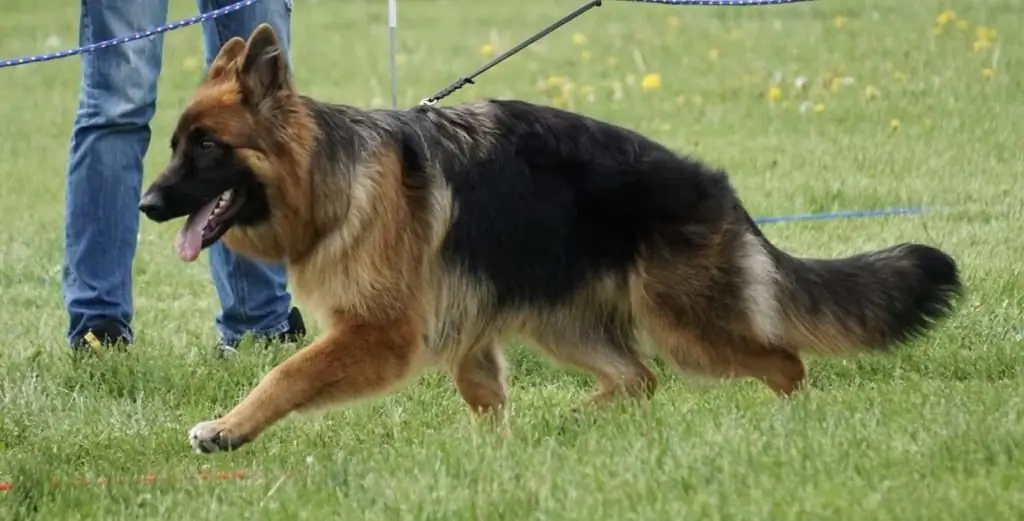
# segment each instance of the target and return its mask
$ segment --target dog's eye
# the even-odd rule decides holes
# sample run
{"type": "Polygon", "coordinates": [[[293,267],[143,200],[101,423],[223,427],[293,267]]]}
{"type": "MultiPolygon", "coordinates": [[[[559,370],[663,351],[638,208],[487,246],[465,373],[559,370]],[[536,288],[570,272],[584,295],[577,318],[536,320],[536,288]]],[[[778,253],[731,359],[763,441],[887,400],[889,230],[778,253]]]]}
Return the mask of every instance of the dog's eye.
{"type": "Polygon", "coordinates": [[[213,140],[209,139],[204,139],[199,142],[199,147],[202,152],[211,152],[216,148],[216,144],[213,140]]]}

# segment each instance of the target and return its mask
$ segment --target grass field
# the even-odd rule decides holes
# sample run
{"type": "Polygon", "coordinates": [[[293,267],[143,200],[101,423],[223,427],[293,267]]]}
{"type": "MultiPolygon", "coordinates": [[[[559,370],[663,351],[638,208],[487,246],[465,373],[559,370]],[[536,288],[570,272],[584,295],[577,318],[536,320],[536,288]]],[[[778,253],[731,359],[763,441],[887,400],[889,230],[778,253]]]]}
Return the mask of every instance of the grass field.
{"type": "MultiPolygon", "coordinates": [[[[753,381],[688,381],[660,369],[663,385],[648,409],[609,408],[595,423],[564,424],[569,409],[588,397],[592,382],[519,349],[512,358],[512,438],[506,441],[471,427],[462,402],[445,377],[429,376],[394,396],[315,418],[288,419],[239,452],[206,456],[192,454],[184,436],[192,425],[228,410],[287,351],[246,351],[231,362],[213,358],[215,298],[204,260],[187,266],[171,252],[175,226],[142,225],[135,277],[137,343],[132,353],[76,364],[67,355],[60,285],[64,174],[69,131],[76,104],[79,64],[75,58],[0,70],[0,301],[0,331],[0,479],[14,484],[0,499],[0,519],[566,519],[807,519],[1021,519],[1024,514],[1024,324],[1022,139],[1024,105],[1024,0],[825,0],[790,6],[738,9],[607,3],[486,74],[445,103],[484,97],[518,97],[562,106],[624,125],[727,169],[754,216],[921,205],[933,208],[925,216],[772,224],[763,230],[779,247],[801,255],[840,256],[904,241],[926,242],[948,250],[959,260],[968,290],[956,314],[932,335],[888,357],[808,361],[811,391],[784,403],[753,381]],[[246,472],[245,480],[196,479],[197,474],[246,472]],[[107,477],[106,486],[72,486],[72,481],[107,477]]],[[[583,1],[400,0],[400,104],[410,106],[577,6],[583,1]]],[[[388,104],[386,2],[294,0],[294,64],[298,87],[314,96],[365,106],[388,104]]],[[[75,46],[78,3],[6,0],[0,22],[0,58],[75,46]]],[[[200,29],[191,26],[168,35],[147,180],[165,166],[170,128],[202,72],[200,29]]],[[[193,1],[174,4],[172,19],[193,15],[193,1]]]]}

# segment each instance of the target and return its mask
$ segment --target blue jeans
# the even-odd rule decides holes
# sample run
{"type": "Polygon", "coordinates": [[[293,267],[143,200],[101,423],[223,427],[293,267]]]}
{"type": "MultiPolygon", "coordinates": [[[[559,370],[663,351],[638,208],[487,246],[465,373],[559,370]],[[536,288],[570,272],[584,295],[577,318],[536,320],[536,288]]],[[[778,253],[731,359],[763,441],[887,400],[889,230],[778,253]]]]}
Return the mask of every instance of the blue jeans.
{"type": "MultiPolygon", "coordinates": [[[[138,207],[143,176],[143,159],[151,140],[150,122],[155,110],[158,77],[162,66],[163,34],[82,55],[82,75],[78,107],[71,135],[66,185],[65,252],[62,289],[69,320],[68,339],[78,339],[99,321],[113,321],[120,325],[130,343],[133,313],[132,270],[140,222],[138,207]]],[[[285,268],[241,258],[217,243],[209,248],[211,274],[222,308],[215,321],[223,343],[234,346],[246,332],[264,336],[287,331],[291,297],[286,288],[285,268]]],[[[169,0],[81,0],[79,36],[81,46],[166,24],[169,0]]],[[[240,10],[202,23],[207,67],[223,43],[233,36],[247,37],[261,22],[270,22],[288,54],[290,39],[291,0],[263,0],[240,10]]],[[[203,13],[230,4],[236,0],[196,0],[203,13]]]]}

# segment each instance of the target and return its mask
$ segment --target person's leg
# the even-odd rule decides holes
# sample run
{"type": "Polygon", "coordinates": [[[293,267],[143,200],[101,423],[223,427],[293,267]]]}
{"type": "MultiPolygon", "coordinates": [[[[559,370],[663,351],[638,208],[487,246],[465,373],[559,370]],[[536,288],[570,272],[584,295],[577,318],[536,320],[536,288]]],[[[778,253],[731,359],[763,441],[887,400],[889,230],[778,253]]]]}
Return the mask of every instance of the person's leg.
{"type": "MultiPolygon", "coordinates": [[[[291,308],[291,297],[286,288],[286,275],[283,266],[269,265],[245,258],[230,251],[219,241],[209,248],[211,273],[222,308],[215,321],[221,337],[221,346],[234,347],[245,333],[251,333],[259,337],[288,341],[295,340],[306,333],[299,310],[291,308]]],[[[257,3],[210,21],[203,22],[203,30],[207,68],[216,56],[221,46],[234,36],[245,38],[261,23],[269,23],[282,43],[286,56],[289,51],[291,0],[263,0],[257,3]]],[[[200,11],[205,12],[231,4],[236,0],[198,0],[200,11]]]]}
{"type": "MultiPolygon", "coordinates": [[[[136,249],[139,224],[138,204],[143,174],[143,159],[150,142],[150,121],[155,110],[157,82],[161,67],[162,35],[83,53],[79,101],[71,135],[66,184],[65,239],[62,291],[69,319],[68,340],[74,346],[132,342],[131,322],[133,317],[132,284],[132,264],[136,249]]],[[[121,0],[81,0],[79,43],[85,45],[129,34],[166,23],[167,0],[128,2],[121,0]]]]}

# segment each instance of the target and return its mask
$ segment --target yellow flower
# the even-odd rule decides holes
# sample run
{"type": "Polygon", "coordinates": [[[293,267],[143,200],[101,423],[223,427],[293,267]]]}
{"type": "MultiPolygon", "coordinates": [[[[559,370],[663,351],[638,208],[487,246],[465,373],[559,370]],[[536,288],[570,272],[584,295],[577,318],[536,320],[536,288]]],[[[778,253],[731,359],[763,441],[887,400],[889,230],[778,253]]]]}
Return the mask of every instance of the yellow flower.
{"type": "Polygon", "coordinates": [[[981,72],[983,78],[987,79],[991,79],[994,75],[996,71],[992,68],[983,68],[981,72]]]}
{"type": "Polygon", "coordinates": [[[985,40],[987,41],[995,39],[996,35],[996,30],[981,26],[976,29],[976,38],[979,40],[985,40]]]}
{"type": "Polygon", "coordinates": [[[956,16],[955,12],[949,9],[946,9],[939,14],[936,20],[936,25],[942,27],[955,20],[956,20],[956,16]]]}
{"type": "Polygon", "coordinates": [[[842,29],[846,26],[847,22],[847,18],[843,16],[836,16],[834,19],[833,24],[836,29],[842,29]]]}
{"type": "Polygon", "coordinates": [[[718,60],[720,55],[720,51],[716,48],[711,48],[708,52],[708,59],[713,62],[718,60]]]}
{"type": "Polygon", "coordinates": [[[592,53],[589,51],[583,51],[581,54],[581,59],[584,61],[590,61],[592,58],[592,53]]]}
{"type": "Polygon", "coordinates": [[[656,73],[651,73],[645,75],[642,80],[641,85],[644,91],[649,91],[659,89],[661,86],[661,75],[656,73]]]}
{"type": "Polygon", "coordinates": [[[587,39],[585,35],[581,33],[575,33],[572,37],[572,42],[577,45],[583,45],[587,43],[587,39]]]}
{"type": "Polygon", "coordinates": [[[482,55],[486,57],[490,57],[494,56],[495,52],[494,46],[490,43],[486,43],[480,47],[479,51],[482,55]]]}
{"type": "Polygon", "coordinates": [[[821,103],[819,103],[814,105],[813,109],[815,113],[822,113],[825,109],[825,105],[821,103]]]}
{"type": "Polygon", "coordinates": [[[561,76],[552,76],[547,79],[547,87],[564,87],[568,82],[568,78],[561,76]]]}
{"type": "Polygon", "coordinates": [[[878,89],[872,85],[868,85],[864,91],[864,99],[870,101],[878,98],[880,93],[878,89]]]}
{"type": "Polygon", "coordinates": [[[775,102],[781,99],[782,95],[782,90],[778,87],[774,86],[769,88],[767,95],[768,101],[775,102]]]}
{"type": "Polygon", "coordinates": [[[973,44],[973,52],[979,52],[988,49],[992,46],[991,40],[984,40],[978,39],[973,44]]]}
{"type": "Polygon", "coordinates": [[[899,119],[894,118],[890,120],[890,126],[891,130],[895,131],[899,128],[901,123],[899,119]]]}

